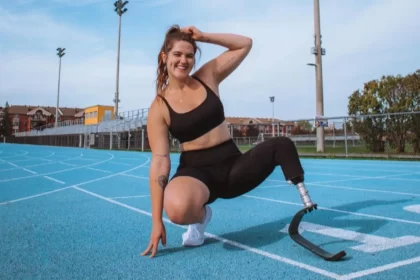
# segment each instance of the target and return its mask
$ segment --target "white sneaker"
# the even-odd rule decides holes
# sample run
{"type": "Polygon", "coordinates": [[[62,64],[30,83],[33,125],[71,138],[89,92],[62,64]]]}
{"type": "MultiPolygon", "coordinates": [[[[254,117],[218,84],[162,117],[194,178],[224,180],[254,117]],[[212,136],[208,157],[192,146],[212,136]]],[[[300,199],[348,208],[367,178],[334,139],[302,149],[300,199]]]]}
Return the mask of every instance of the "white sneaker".
{"type": "Polygon", "coordinates": [[[189,225],[188,229],[184,234],[183,232],[182,238],[183,240],[182,245],[187,247],[190,246],[199,246],[203,244],[204,242],[205,237],[204,235],[205,229],[207,225],[211,219],[212,215],[212,211],[210,207],[206,204],[205,209],[206,213],[202,223],[198,223],[189,225]]]}

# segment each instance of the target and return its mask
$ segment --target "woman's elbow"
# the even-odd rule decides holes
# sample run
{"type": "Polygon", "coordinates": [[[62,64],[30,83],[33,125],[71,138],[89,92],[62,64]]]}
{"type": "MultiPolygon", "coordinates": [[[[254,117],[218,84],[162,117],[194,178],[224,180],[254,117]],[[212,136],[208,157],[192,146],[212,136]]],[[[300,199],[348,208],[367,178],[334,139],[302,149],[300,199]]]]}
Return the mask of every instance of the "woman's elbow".
{"type": "Polygon", "coordinates": [[[168,172],[170,171],[171,163],[169,156],[162,156],[156,155],[158,156],[153,156],[151,162],[150,166],[151,168],[151,172],[156,173],[168,172]]]}

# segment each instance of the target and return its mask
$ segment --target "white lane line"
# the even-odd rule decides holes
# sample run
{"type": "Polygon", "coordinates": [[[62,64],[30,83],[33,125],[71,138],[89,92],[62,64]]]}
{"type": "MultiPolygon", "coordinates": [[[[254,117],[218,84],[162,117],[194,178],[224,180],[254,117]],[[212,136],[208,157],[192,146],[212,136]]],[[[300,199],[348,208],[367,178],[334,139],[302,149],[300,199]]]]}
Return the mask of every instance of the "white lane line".
{"type": "Polygon", "coordinates": [[[28,172],[34,174],[38,174],[34,171],[30,170],[26,168],[21,167],[21,169],[28,172]]]}
{"type": "Polygon", "coordinates": [[[13,163],[19,163],[27,161],[30,161],[39,160],[35,158],[26,158],[28,159],[17,160],[13,160],[13,163]]]}
{"type": "MultiPolygon", "coordinates": [[[[329,173],[309,172],[305,172],[305,174],[315,175],[322,176],[344,177],[351,177],[355,179],[355,180],[370,179],[378,179],[395,177],[402,176],[406,176],[419,175],[420,177],[420,173],[416,172],[403,173],[390,175],[376,176],[369,176],[351,175],[335,173],[329,173]]],[[[393,178],[390,180],[396,180],[415,181],[420,181],[420,179],[400,178],[393,178]]]]}
{"type": "MultiPolygon", "coordinates": [[[[318,209],[329,211],[342,213],[351,215],[367,217],[386,220],[404,223],[420,225],[420,222],[413,221],[382,216],[353,212],[341,210],[330,208],[322,207],[318,206],[318,209]]],[[[261,197],[249,195],[243,195],[243,196],[251,198],[269,201],[279,203],[291,205],[294,205],[302,207],[303,206],[301,203],[297,203],[266,198],[265,197],[261,197]]],[[[148,177],[144,177],[128,174],[122,174],[120,175],[127,176],[146,180],[150,179],[148,177]]],[[[279,180],[274,180],[277,181],[279,180]]]]}
{"type": "Polygon", "coordinates": [[[79,160],[86,161],[95,161],[98,159],[86,158],[82,158],[79,160]]]}
{"type": "MultiPolygon", "coordinates": [[[[413,221],[409,220],[393,218],[388,217],[361,213],[348,211],[340,210],[332,208],[322,207],[318,206],[317,208],[318,210],[322,210],[341,213],[346,214],[365,217],[391,221],[404,223],[411,224],[420,225],[420,222],[413,221]]],[[[242,196],[266,201],[273,202],[283,204],[299,206],[303,208],[303,204],[301,203],[297,203],[268,198],[250,195],[244,195],[242,196]]]]}
{"type": "MultiPolygon", "coordinates": [[[[407,196],[420,197],[420,193],[417,193],[399,192],[374,189],[359,188],[330,185],[319,184],[313,183],[307,183],[304,185],[310,186],[314,186],[327,188],[340,189],[353,190],[365,192],[373,192],[390,194],[395,195],[402,195],[407,196]]],[[[279,183],[279,185],[267,186],[263,186],[259,187],[260,189],[277,188],[290,188],[289,184],[280,185],[279,183]]]]}
{"type": "Polygon", "coordinates": [[[134,164],[135,163],[129,164],[117,162],[110,162],[110,164],[120,165],[125,166],[133,166],[134,164]]]}
{"type": "MultiPolygon", "coordinates": [[[[45,163],[32,165],[26,166],[24,167],[35,167],[49,165],[57,163],[62,163],[66,161],[70,161],[79,159],[83,157],[83,153],[82,152],[79,156],[75,157],[67,157],[66,155],[66,158],[61,160],[56,160],[45,163]]],[[[66,164],[65,162],[64,164],[66,164]]]]}
{"type": "Polygon", "coordinates": [[[10,179],[0,180],[0,183],[26,179],[38,177],[42,176],[46,176],[50,175],[55,174],[66,172],[74,170],[81,169],[97,165],[104,163],[113,159],[114,157],[114,155],[110,153],[107,153],[111,156],[108,159],[91,164],[82,166],[79,166],[62,170],[46,173],[28,176],[23,177],[19,177],[10,179]]]}
{"type": "Polygon", "coordinates": [[[390,191],[374,189],[359,188],[347,187],[331,185],[316,184],[310,183],[306,185],[309,185],[321,187],[330,188],[343,189],[360,191],[367,192],[371,192],[384,193],[396,195],[403,195],[416,197],[420,197],[420,193],[414,193],[402,192],[390,191]]]}
{"type": "Polygon", "coordinates": [[[1,157],[2,161],[3,160],[6,158],[10,158],[22,156],[26,156],[28,153],[28,151],[27,151],[22,154],[18,154],[7,156],[1,157]]]}
{"type": "Polygon", "coordinates": [[[65,182],[59,180],[48,176],[44,176],[44,178],[48,179],[55,182],[62,184],[65,184],[65,182]]]}
{"type": "Polygon", "coordinates": [[[84,155],[82,153],[80,156],[69,158],[63,159],[65,160],[52,161],[45,163],[30,165],[20,167],[16,165],[18,167],[14,168],[6,169],[1,169],[0,172],[14,170],[21,168],[25,168],[42,166],[49,165],[53,164],[58,163],[71,166],[78,166],[76,165],[63,162],[66,161],[75,160],[80,158],[84,155]]]}
{"type": "Polygon", "coordinates": [[[30,155],[26,156],[30,158],[27,159],[17,160],[12,161],[14,162],[17,163],[15,162],[20,162],[34,160],[38,160],[53,161],[45,158],[50,157],[56,154],[54,153],[56,152],[53,152],[48,155],[44,156],[28,156],[30,155]]]}
{"type": "MultiPolygon", "coordinates": [[[[305,174],[321,176],[325,176],[342,177],[359,178],[367,178],[365,179],[371,178],[368,176],[352,175],[336,173],[327,173],[315,172],[305,171],[305,174]]],[[[402,174],[397,174],[399,175],[395,175],[395,176],[399,176],[402,174]]]]}
{"type": "Polygon", "coordinates": [[[139,198],[150,197],[150,195],[140,195],[136,196],[126,196],[112,197],[109,199],[126,199],[139,198]]]}
{"type": "MultiPolygon", "coordinates": [[[[420,178],[419,180],[415,179],[401,178],[391,178],[394,177],[406,175],[414,175],[417,173],[410,172],[412,173],[397,174],[381,176],[373,176],[371,177],[361,176],[357,178],[346,179],[332,180],[323,181],[309,182],[305,184],[312,184],[316,183],[317,184],[332,183],[339,182],[356,181],[370,179],[384,179],[395,180],[416,181],[414,182],[420,181],[420,178]]],[[[284,180],[272,179],[268,179],[265,181],[281,182],[285,182],[284,180]]]]}
{"type": "Polygon", "coordinates": [[[390,167],[392,168],[393,166],[403,168],[415,167],[416,161],[411,161],[407,163],[413,163],[413,165],[405,165],[407,166],[397,164],[403,162],[401,161],[397,161],[393,162],[389,161],[383,161],[379,164],[365,164],[374,161],[370,159],[368,160],[364,160],[363,158],[360,160],[350,160],[346,159],[342,161],[336,160],[332,160],[330,161],[322,159],[321,160],[317,159],[310,161],[303,159],[302,160],[303,165],[307,165],[312,166],[316,165],[320,166],[320,165],[328,167],[331,166],[346,166],[342,168],[345,168],[350,169],[354,167],[354,168],[361,167],[363,168],[364,166],[368,167],[372,167],[378,169],[385,167],[390,167]],[[386,162],[390,164],[385,164],[386,162]]]}
{"type": "Polygon", "coordinates": [[[78,165],[74,164],[72,164],[63,162],[59,162],[59,164],[61,164],[69,166],[73,166],[73,167],[78,165]]]}
{"type": "Polygon", "coordinates": [[[347,274],[342,276],[337,279],[342,280],[349,280],[375,274],[389,270],[413,264],[420,262],[420,256],[417,257],[399,261],[392,263],[376,267],[369,269],[359,271],[352,273],[347,274]]]}
{"type": "Polygon", "coordinates": [[[71,188],[72,187],[63,187],[65,188],[56,189],[51,191],[45,192],[30,196],[21,198],[0,203],[0,207],[2,205],[6,205],[22,201],[28,200],[34,198],[43,196],[58,192],[71,188]]]}
{"type": "MultiPolygon", "coordinates": [[[[227,239],[218,236],[207,232],[204,234],[208,237],[241,249],[284,263],[304,269],[328,277],[335,279],[339,279],[340,275],[303,263],[287,258],[258,249],[227,239]]],[[[72,187],[75,189],[90,195],[106,201],[120,206],[141,214],[151,217],[151,213],[128,205],[120,202],[100,195],[86,190],[78,187],[72,187]]],[[[181,228],[187,229],[187,226],[180,225],[172,223],[169,219],[163,217],[162,219],[166,222],[181,228]]]]}
{"type": "MultiPolygon", "coordinates": [[[[311,165],[309,166],[305,165],[304,168],[305,170],[316,169],[320,169],[324,170],[328,169],[333,170],[354,171],[360,171],[373,173],[378,172],[385,172],[390,173],[388,172],[401,173],[405,173],[408,171],[405,169],[384,169],[384,167],[374,168],[357,168],[337,167],[336,165],[332,166],[327,166],[324,164],[317,164],[315,165],[311,165]]],[[[410,168],[417,169],[416,166],[410,166],[410,168]]],[[[414,170],[412,173],[416,173],[414,170]]],[[[349,163],[345,163],[346,165],[349,163]]]]}
{"type": "MultiPolygon", "coordinates": [[[[25,171],[33,174],[37,174],[37,173],[33,171],[23,167],[21,167],[13,163],[4,161],[8,164],[15,167],[13,170],[20,169],[24,170],[25,171]]],[[[3,169],[2,171],[4,171],[3,169]]]]}
{"type": "Polygon", "coordinates": [[[2,205],[6,205],[17,202],[23,201],[34,198],[50,194],[64,190],[75,187],[106,179],[120,175],[126,172],[129,172],[142,167],[142,166],[146,164],[150,161],[150,157],[146,157],[147,161],[141,165],[124,171],[95,179],[87,181],[82,182],[77,184],[62,188],[34,195],[17,199],[0,203],[0,207],[2,205]]]}
{"type": "Polygon", "coordinates": [[[111,171],[105,170],[94,168],[89,167],[88,169],[87,167],[87,169],[100,172],[109,173],[113,173],[111,171]]]}
{"type": "Polygon", "coordinates": [[[127,170],[112,174],[102,177],[95,179],[94,179],[80,183],[72,185],[71,187],[76,187],[94,182],[110,178],[117,176],[122,175],[128,172],[130,172],[134,170],[138,169],[147,164],[150,160],[150,158],[149,157],[145,157],[147,158],[147,161],[139,166],[137,166],[127,170]]]}
{"type": "Polygon", "coordinates": [[[413,213],[420,214],[420,204],[416,205],[411,205],[403,207],[403,210],[413,213]]]}
{"type": "Polygon", "coordinates": [[[52,162],[54,161],[50,159],[40,158],[36,160],[41,160],[46,161],[51,163],[52,162]]]}
{"type": "Polygon", "coordinates": [[[149,177],[140,176],[128,174],[120,174],[123,176],[131,177],[139,179],[149,180],[149,177]]]}
{"type": "MultiPolygon", "coordinates": [[[[405,176],[410,176],[420,174],[416,172],[408,172],[410,173],[405,173],[389,175],[379,176],[360,176],[360,178],[348,179],[350,181],[356,180],[373,179],[384,179],[395,180],[412,181],[416,182],[419,181],[420,183],[420,179],[399,178],[394,178],[392,177],[405,176]]],[[[316,182],[319,183],[323,183],[322,181],[320,182],[316,182]]],[[[327,181],[330,182],[332,181],[327,181]]]]}
{"type": "Polygon", "coordinates": [[[118,159],[123,160],[140,160],[140,158],[138,157],[134,158],[126,157],[122,157],[118,159]]]}

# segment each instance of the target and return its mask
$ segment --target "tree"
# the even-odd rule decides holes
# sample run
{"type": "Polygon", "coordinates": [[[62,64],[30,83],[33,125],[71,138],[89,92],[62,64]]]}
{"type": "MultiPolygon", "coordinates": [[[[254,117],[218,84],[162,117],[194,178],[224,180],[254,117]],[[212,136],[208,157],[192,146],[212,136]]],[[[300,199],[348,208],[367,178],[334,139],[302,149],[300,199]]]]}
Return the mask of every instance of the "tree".
{"type": "MultiPolygon", "coordinates": [[[[413,100],[406,87],[404,81],[404,77],[399,75],[395,77],[391,76],[383,76],[380,82],[379,96],[384,103],[385,113],[400,113],[409,111],[413,100]]],[[[386,118],[386,128],[389,139],[389,143],[392,149],[399,153],[405,152],[405,149],[408,132],[410,128],[410,121],[411,115],[402,113],[402,114],[392,115],[386,118]]]]}
{"type": "Polygon", "coordinates": [[[309,121],[298,121],[294,127],[293,126],[292,134],[295,135],[304,135],[311,134],[314,130],[312,126],[309,121]]]}
{"type": "Polygon", "coordinates": [[[7,101],[2,111],[0,126],[0,136],[6,137],[7,136],[11,136],[12,134],[12,123],[9,112],[10,107],[7,101]]]}
{"type": "Polygon", "coordinates": [[[236,127],[238,126],[233,125],[232,129],[231,130],[233,135],[231,136],[235,138],[239,137],[242,137],[241,131],[236,127]]]}
{"type": "Polygon", "coordinates": [[[352,123],[355,132],[359,134],[366,144],[368,149],[373,152],[383,152],[385,148],[386,141],[392,149],[399,153],[405,152],[407,141],[411,142],[417,151],[420,150],[420,128],[420,114],[410,114],[404,113],[411,111],[420,109],[420,99],[419,95],[420,91],[420,69],[414,73],[406,76],[383,76],[378,80],[372,80],[365,84],[362,91],[356,90],[349,98],[348,110],[350,115],[356,115],[352,123]],[[357,115],[368,115],[371,114],[382,114],[379,116],[373,116],[357,117],[357,115]]]}
{"type": "MultiPolygon", "coordinates": [[[[378,91],[379,89],[379,83],[374,80],[364,84],[363,91],[356,90],[349,98],[348,110],[350,115],[357,115],[380,114],[384,113],[383,104],[380,100],[378,91]]],[[[373,117],[355,118],[352,121],[354,132],[359,134],[361,138],[365,141],[367,149],[372,152],[383,152],[385,147],[383,139],[385,127],[384,117],[373,117]]]]}
{"type": "MultiPolygon", "coordinates": [[[[404,80],[404,84],[407,91],[412,100],[410,104],[410,111],[420,111],[420,69],[412,74],[406,76],[404,80]]],[[[420,153],[420,114],[410,114],[410,128],[409,141],[413,148],[414,153],[420,153]]]]}
{"type": "Polygon", "coordinates": [[[260,133],[257,125],[254,124],[250,124],[246,126],[246,132],[245,136],[250,137],[257,137],[259,134],[260,133]]]}

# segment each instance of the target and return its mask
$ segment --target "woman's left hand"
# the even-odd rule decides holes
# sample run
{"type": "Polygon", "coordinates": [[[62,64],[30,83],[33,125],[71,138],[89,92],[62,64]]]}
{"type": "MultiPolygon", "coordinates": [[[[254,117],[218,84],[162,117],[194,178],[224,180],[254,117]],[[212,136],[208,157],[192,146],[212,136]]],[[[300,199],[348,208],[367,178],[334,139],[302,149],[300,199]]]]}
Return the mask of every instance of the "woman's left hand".
{"type": "Polygon", "coordinates": [[[183,32],[188,33],[192,35],[192,39],[197,40],[195,41],[200,41],[202,37],[202,32],[195,27],[193,26],[182,27],[181,30],[183,32]]]}

